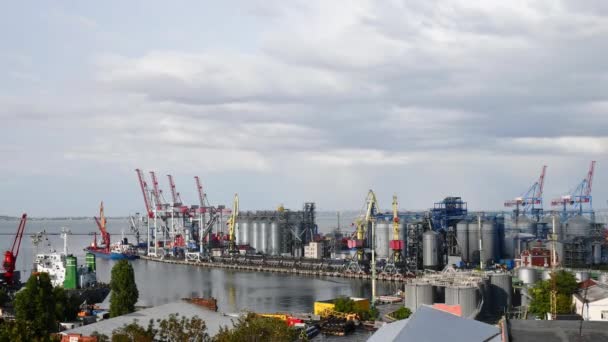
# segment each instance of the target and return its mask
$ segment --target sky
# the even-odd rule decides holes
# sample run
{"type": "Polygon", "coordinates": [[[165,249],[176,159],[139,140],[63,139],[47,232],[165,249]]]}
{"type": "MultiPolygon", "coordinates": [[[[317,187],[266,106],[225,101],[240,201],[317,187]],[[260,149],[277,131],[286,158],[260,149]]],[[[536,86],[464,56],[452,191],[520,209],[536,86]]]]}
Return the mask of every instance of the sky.
{"type": "Polygon", "coordinates": [[[538,177],[543,164],[548,166],[545,188],[545,208],[549,208],[550,199],[570,191],[586,176],[590,160],[597,160],[593,191],[595,208],[605,208],[608,198],[608,60],[608,1],[514,0],[510,1],[432,0],[410,1],[237,0],[215,1],[113,1],[94,2],[72,1],[21,1],[4,4],[0,19],[0,215],[63,216],[93,216],[103,199],[108,216],[121,216],[145,209],[134,169],[158,172],[161,187],[168,194],[166,175],[171,173],[185,203],[198,204],[193,176],[199,175],[211,204],[231,204],[233,193],[239,193],[241,210],[271,209],[281,204],[296,210],[310,200],[321,210],[361,209],[369,188],[375,190],[381,208],[390,208],[393,194],[398,194],[401,209],[422,210],[449,195],[462,196],[472,210],[500,210],[505,200],[521,195],[538,177]]]}

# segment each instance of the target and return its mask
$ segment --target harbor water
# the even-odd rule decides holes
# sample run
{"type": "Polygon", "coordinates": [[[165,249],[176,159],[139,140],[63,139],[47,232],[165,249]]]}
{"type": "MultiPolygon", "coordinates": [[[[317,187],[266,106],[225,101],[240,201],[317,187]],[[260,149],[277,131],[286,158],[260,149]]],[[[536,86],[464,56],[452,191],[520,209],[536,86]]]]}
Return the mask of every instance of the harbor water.
{"type": "MultiPolygon", "coordinates": [[[[221,312],[236,312],[247,310],[262,312],[288,311],[293,312],[312,312],[314,301],[328,299],[340,296],[371,297],[371,284],[369,280],[341,278],[300,276],[296,275],[223,269],[171,264],[142,260],[131,261],[134,268],[136,280],[140,295],[138,305],[145,306],[154,306],[193,296],[216,297],[221,312]]],[[[94,235],[87,235],[97,230],[94,220],[89,219],[80,220],[28,220],[16,268],[21,271],[23,281],[29,275],[34,256],[37,252],[47,252],[49,245],[59,250],[64,246],[59,234],[62,227],[70,229],[72,234],[68,239],[68,252],[77,256],[79,264],[84,264],[84,253],[83,248],[91,243],[94,235]],[[42,241],[37,248],[32,245],[30,235],[43,230],[57,235],[48,234],[48,241],[42,241]]],[[[18,221],[10,220],[0,220],[0,249],[7,250],[12,244],[18,221]]],[[[108,226],[113,242],[120,238],[122,228],[128,233],[128,224],[126,220],[108,219],[108,226]]],[[[117,261],[98,259],[97,264],[98,280],[109,283],[112,265],[117,261]]],[[[378,295],[394,293],[399,285],[395,283],[378,282],[377,289],[378,295]]],[[[133,235],[124,234],[129,240],[133,240],[133,235]]]]}

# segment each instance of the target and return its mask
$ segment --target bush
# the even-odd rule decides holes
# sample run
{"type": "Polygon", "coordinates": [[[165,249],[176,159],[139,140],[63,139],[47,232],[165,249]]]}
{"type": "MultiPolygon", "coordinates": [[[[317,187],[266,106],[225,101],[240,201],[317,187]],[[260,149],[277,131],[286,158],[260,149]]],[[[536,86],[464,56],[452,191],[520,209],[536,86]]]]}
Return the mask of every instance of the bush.
{"type": "Polygon", "coordinates": [[[406,307],[402,307],[397,310],[391,313],[390,316],[395,319],[398,320],[407,319],[412,313],[410,309],[406,307]]]}

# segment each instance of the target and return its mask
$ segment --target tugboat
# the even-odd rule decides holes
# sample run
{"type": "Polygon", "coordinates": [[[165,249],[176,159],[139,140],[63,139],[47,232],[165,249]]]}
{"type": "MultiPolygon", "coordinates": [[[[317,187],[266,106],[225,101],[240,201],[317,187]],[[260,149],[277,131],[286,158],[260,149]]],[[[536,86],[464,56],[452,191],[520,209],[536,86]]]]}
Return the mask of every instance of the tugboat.
{"type": "MultiPolygon", "coordinates": [[[[37,254],[34,264],[34,271],[41,273],[48,273],[53,287],[63,287],[68,295],[77,295],[83,302],[85,301],[89,304],[102,302],[110,292],[110,288],[105,284],[97,282],[96,273],[96,262],[94,254],[87,253],[86,258],[86,265],[78,267],[77,258],[72,255],[67,253],[67,235],[71,233],[67,229],[62,229],[61,237],[64,239],[64,251],[59,253],[53,249],[48,253],[37,254]]],[[[39,238],[46,233],[38,233],[39,238]]]]}
{"type": "Polygon", "coordinates": [[[136,248],[129,244],[127,239],[123,237],[119,242],[112,244],[110,242],[110,235],[105,227],[107,222],[104,213],[103,202],[101,202],[100,209],[100,218],[94,217],[102,238],[102,244],[100,247],[97,243],[97,233],[95,233],[93,243],[84,250],[104,259],[111,259],[115,260],[126,259],[131,260],[139,258],[139,256],[136,248]]]}

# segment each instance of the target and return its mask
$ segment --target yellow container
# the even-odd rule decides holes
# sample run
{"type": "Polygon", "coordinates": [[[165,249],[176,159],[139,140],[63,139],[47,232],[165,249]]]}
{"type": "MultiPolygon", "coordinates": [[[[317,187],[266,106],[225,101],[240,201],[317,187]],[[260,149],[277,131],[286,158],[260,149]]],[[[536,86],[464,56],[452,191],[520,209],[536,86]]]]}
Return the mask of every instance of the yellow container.
{"type": "MultiPolygon", "coordinates": [[[[318,301],[314,303],[314,311],[313,309],[315,315],[320,315],[327,310],[334,310],[335,306],[334,302],[335,298],[330,300],[322,301],[318,301]]],[[[354,306],[359,310],[364,311],[368,311],[370,308],[370,301],[366,298],[359,298],[351,297],[350,299],[354,301],[354,306]]]]}

